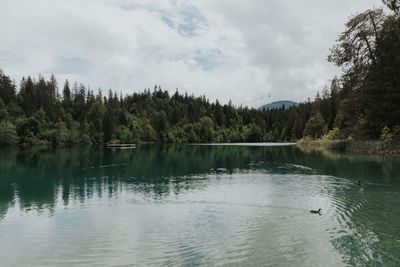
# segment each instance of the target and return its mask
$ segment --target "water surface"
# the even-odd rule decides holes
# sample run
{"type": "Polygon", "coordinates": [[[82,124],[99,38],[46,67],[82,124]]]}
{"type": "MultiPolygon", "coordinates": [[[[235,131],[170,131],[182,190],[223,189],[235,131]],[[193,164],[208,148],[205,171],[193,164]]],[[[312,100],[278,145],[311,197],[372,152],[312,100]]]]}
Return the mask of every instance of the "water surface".
{"type": "Polygon", "coordinates": [[[243,144],[239,145],[147,145],[128,150],[113,150],[100,148],[16,149],[0,149],[0,258],[4,266],[91,265],[205,265],[322,266],[371,265],[400,266],[400,159],[391,157],[351,155],[316,151],[303,151],[294,146],[261,144],[256,145],[243,144]],[[322,215],[313,215],[308,210],[322,208],[322,215]],[[360,187],[353,187],[352,183],[359,180],[364,184],[360,187]]]}

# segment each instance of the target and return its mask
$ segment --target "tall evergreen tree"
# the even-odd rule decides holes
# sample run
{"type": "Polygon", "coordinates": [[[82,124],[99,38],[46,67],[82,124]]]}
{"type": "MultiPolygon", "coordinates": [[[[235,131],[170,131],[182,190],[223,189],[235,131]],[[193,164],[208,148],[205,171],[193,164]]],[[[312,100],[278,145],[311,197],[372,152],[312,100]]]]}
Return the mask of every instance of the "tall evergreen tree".
{"type": "Polygon", "coordinates": [[[2,71],[0,69],[0,98],[7,106],[12,100],[13,102],[16,98],[16,90],[15,86],[8,76],[4,75],[2,71]]]}

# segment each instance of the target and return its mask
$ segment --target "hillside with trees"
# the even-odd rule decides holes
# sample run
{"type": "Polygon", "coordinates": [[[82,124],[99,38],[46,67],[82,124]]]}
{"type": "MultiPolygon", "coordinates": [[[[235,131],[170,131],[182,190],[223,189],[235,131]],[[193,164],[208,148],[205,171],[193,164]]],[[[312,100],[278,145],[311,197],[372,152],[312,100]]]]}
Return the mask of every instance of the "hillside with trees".
{"type": "Polygon", "coordinates": [[[371,9],[352,16],[346,24],[345,29],[329,53],[328,60],[343,69],[342,76],[332,78],[330,85],[317,94],[313,101],[309,100],[296,106],[261,110],[229,104],[220,104],[218,100],[212,103],[204,96],[198,97],[177,92],[171,95],[159,86],[141,92],[123,96],[111,90],[104,95],[100,89],[95,93],[81,84],[71,85],[67,80],[61,87],[53,74],[48,80],[41,76],[36,79],[29,77],[23,78],[18,85],[8,76],[0,71],[0,145],[27,144],[100,144],[113,142],[130,143],[151,142],[174,143],[217,142],[260,142],[295,141],[304,137],[329,140],[343,139],[368,140],[381,140],[397,147],[400,142],[400,29],[399,0],[383,0],[387,11],[382,8],[371,9]]]}
{"type": "Polygon", "coordinates": [[[110,90],[104,97],[101,90],[95,93],[81,84],[70,85],[67,80],[60,90],[54,75],[47,80],[41,76],[36,80],[30,77],[23,78],[18,88],[7,75],[0,73],[0,143],[5,144],[98,144],[113,142],[131,143],[150,142],[177,143],[200,142],[252,142],[275,141],[293,141],[301,137],[305,126],[305,121],[312,115],[312,102],[304,103],[296,108],[284,108],[262,111],[245,107],[235,107],[232,103],[221,105],[218,101],[211,103],[205,96],[197,97],[177,92],[171,95],[156,85],[153,90],[146,89],[142,92],[124,96],[110,90]]]}

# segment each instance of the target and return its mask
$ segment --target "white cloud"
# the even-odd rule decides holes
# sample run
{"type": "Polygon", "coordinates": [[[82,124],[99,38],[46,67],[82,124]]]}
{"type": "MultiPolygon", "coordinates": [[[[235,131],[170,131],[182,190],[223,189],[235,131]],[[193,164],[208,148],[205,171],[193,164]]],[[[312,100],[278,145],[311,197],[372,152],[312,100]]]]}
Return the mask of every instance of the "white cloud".
{"type": "Polygon", "coordinates": [[[381,4],[376,0],[340,0],[333,2],[313,0],[282,1],[274,0],[267,1],[257,0],[247,1],[209,0],[205,1],[159,0],[60,0],[56,1],[48,0],[2,0],[0,12],[0,34],[2,39],[0,43],[0,69],[18,80],[23,76],[55,73],[60,82],[66,78],[87,84],[92,88],[114,89],[129,93],[159,84],[173,93],[177,87],[182,92],[187,91],[196,95],[205,95],[212,100],[217,98],[225,103],[230,99],[236,104],[256,106],[272,100],[287,99],[302,101],[315,95],[338,70],[325,61],[326,55],[350,14],[381,4]]]}

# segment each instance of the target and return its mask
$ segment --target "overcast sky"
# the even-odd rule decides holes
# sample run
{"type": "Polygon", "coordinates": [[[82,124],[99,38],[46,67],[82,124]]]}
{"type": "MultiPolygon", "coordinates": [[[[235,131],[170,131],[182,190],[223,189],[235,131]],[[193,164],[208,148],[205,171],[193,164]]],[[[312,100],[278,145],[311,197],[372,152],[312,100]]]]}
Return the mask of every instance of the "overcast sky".
{"type": "Polygon", "coordinates": [[[0,0],[0,68],[18,82],[24,76],[30,75],[36,77],[41,74],[48,78],[54,72],[61,88],[65,79],[84,83],[96,91],[100,87],[104,90],[112,89],[126,93],[151,88],[156,84],[173,93],[177,88],[182,92],[204,95],[211,100],[218,99],[225,104],[231,99],[234,104],[257,107],[261,104],[284,99],[303,101],[309,97],[314,98],[317,91],[322,89],[339,70],[326,61],[327,54],[340,32],[344,31],[344,24],[350,15],[382,4],[379,0],[225,0],[184,1],[173,0],[0,0]]]}

